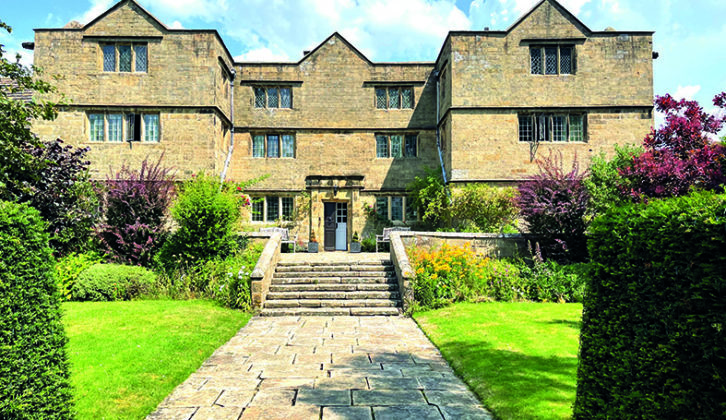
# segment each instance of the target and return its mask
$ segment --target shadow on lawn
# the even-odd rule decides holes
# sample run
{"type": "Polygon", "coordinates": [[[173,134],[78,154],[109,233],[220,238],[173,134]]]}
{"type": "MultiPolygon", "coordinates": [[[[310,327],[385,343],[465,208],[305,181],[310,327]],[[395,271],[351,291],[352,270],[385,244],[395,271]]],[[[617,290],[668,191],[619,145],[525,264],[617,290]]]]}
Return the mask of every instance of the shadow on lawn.
{"type": "Polygon", "coordinates": [[[454,341],[440,347],[442,353],[456,371],[457,375],[463,378],[498,418],[509,419],[524,419],[533,418],[558,419],[563,417],[552,412],[554,406],[560,406],[560,411],[571,414],[571,406],[574,402],[576,383],[577,357],[537,357],[507,350],[495,349],[485,341],[475,343],[454,341]]]}
{"type": "Polygon", "coordinates": [[[580,321],[575,321],[564,319],[560,319],[562,320],[553,320],[545,322],[543,322],[544,324],[557,325],[565,325],[572,328],[577,330],[578,332],[580,331],[582,326],[582,322],[580,321]]]}

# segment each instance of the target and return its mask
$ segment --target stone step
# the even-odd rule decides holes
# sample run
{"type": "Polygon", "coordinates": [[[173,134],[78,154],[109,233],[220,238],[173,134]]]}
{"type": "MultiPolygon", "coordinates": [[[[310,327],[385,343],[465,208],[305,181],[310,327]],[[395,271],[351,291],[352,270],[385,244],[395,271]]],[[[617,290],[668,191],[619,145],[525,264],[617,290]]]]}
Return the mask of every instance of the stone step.
{"type": "Polygon", "coordinates": [[[326,265],[314,266],[301,264],[295,265],[288,265],[282,266],[278,264],[276,268],[276,272],[327,272],[331,271],[335,272],[346,271],[373,271],[380,272],[378,271],[390,272],[394,271],[393,266],[375,265],[326,265]]]}
{"type": "Polygon", "coordinates": [[[282,277],[284,278],[274,277],[271,281],[271,285],[300,284],[372,284],[397,284],[396,276],[390,276],[386,277],[282,277]]]}
{"type": "Polygon", "coordinates": [[[370,307],[348,308],[264,308],[259,315],[264,316],[345,316],[349,315],[358,316],[397,316],[401,314],[400,309],[392,307],[370,307]]]}
{"type": "Polygon", "coordinates": [[[400,301],[389,299],[283,299],[277,300],[271,299],[267,299],[264,304],[264,308],[295,308],[299,307],[308,308],[318,308],[322,307],[335,308],[368,307],[400,307],[400,301]]]}
{"type": "Polygon", "coordinates": [[[318,291],[355,292],[353,291],[398,291],[398,286],[394,283],[385,283],[381,284],[377,283],[341,284],[332,283],[326,284],[284,284],[278,285],[273,283],[270,287],[270,292],[295,292],[318,291]]]}
{"type": "Polygon", "coordinates": [[[348,262],[301,262],[286,262],[280,261],[277,265],[278,267],[297,266],[362,266],[392,266],[392,262],[389,260],[382,260],[378,261],[361,261],[352,263],[348,262]]]}
{"type": "Polygon", "coordinates": [[[342,291],[286,291],[282,292],[268,292],[266,299],[269,300],[306,299],[317,299],[324,300],[328,299],[341,300],[345,299],[350,300],[375,299],[399,299],[399,293],[394,291],[356,291],[352,292],[342,291]]]}
{"type": "Polygon", "coordinates": [[[277,271],[274,273],[274,277],[281,278],[311,277],[366,277],[389,276],[395,276],[395,272],[393,270],[387,271],[379,270],[381,271],[331,271],[309,272],[292,271],[290,272],[281,272],[277,271]]]}

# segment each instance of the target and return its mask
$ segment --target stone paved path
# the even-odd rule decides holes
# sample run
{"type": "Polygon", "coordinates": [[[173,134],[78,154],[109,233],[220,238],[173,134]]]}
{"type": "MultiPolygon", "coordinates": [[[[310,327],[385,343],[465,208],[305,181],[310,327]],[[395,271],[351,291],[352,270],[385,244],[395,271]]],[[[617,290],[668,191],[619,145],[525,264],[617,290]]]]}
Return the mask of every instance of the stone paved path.
{"type": "Polygon", "coordinates": [[[490,415],[467,388],[453,373],[438,351],[410,318],[400,317],[255,317],[227,343],[221,347],[194,373],[165,399],[147,419],[243,419],[329,420],[446,419],[491,419],[490,415]]]}

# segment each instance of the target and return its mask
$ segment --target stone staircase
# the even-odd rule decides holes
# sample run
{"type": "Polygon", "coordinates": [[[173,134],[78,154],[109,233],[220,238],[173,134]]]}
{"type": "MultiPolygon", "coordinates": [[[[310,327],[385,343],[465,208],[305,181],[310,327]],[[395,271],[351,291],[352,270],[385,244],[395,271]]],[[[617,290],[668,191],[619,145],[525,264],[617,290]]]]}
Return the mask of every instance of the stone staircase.
{"type": "Polygon", "coordinates": [[[401,302],[394,267],[389,260],[358,262],[316,262],[312,263],[286,262],[279,262],[260,315],[268,316],[322,315],[326,316],[347,315],[400,315],[401,302]]]}

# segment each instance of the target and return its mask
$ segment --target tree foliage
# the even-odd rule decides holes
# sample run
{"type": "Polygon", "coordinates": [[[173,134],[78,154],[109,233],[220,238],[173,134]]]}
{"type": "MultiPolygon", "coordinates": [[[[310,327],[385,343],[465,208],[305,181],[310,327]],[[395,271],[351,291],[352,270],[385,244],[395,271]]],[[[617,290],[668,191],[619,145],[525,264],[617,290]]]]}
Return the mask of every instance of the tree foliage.
{"type": "Polygon", "coordinates": [[[626,145],[622,147],[615,145],[615,156],[608,160],[603,153],[592,158],[590,169],[590,175],[583,180],[590,197],[588,212],[592,216],[606,212],[609,208],[630,202],[630,197],[622,193],[623,190],[628,190],[629,180],[622,177],[620,173],[624,168],[632,167],[634,158],[641,155],[644,150],[640,147],[626,145]]]}

